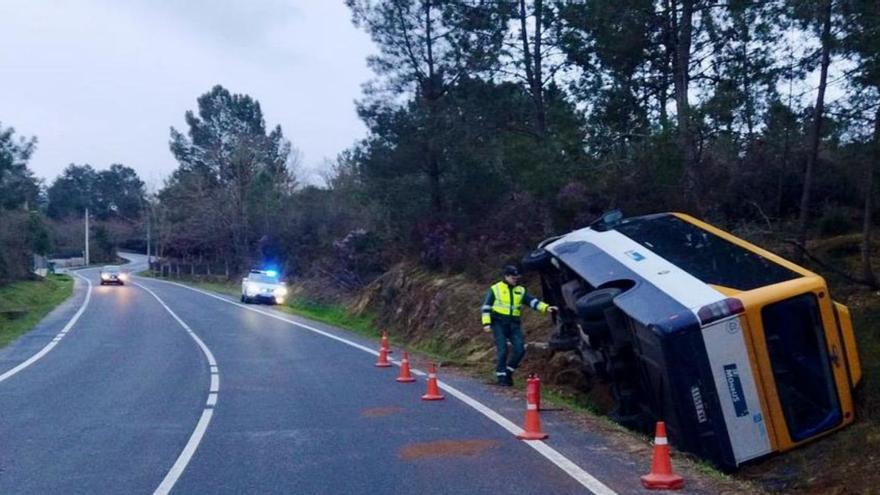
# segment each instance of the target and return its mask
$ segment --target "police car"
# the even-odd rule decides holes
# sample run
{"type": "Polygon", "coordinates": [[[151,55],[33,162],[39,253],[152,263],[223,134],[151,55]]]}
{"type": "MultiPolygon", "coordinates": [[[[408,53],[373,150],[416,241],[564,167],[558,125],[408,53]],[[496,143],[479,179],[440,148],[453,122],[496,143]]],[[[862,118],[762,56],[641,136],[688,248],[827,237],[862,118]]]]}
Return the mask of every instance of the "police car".
{"type": "Polygon", "coordinates": [[[650,431],[654,421],[665,420],[670,441],[680,449],[694,453],[729,471],[749,460],[790,449],[841,428],[854,421],[853,392],[862,376],[848,308],[832,300],[825,280],[817,274],[688,215],[667,213],[625,219],[618,210],[605,215],[591,226],[544,242],[523,260],[524,267],[540,271],[545,301],[558,306],[556,347],[572,347],[582,355],[586,375],[609,383],[616,402],[611,418],[630,427],[650,431]]]}
{"type": "Polygon", "coordinates": [[[241,303],[263,302],[270,304],[283,304],[288,293],[288,289],[281,281],[278,272],[274,270],[250,270],[247,276],[243,278],[241,288],[241,303]]]}

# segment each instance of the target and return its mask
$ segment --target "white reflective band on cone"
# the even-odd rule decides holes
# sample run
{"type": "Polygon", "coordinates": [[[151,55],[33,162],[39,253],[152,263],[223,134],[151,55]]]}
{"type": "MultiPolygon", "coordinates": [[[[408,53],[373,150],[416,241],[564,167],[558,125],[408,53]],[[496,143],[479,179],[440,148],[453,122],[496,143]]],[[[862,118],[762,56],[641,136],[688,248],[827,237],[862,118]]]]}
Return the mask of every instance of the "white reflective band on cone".
{"type": "Polygon", "coordinates": [[[667,445],[667,438],[665,437],[659,437],[655,438],[655,445],[667,445]]]}
{"type": "Polygon", "coordinates": [[[429,376],[428,374],[429,379],[436,379],[436,374],[430,373],[429,372],[429,376]]]}
{"type": "Polygon", "coordinates": [[[527,410],[537,410],[537,406],[536,404],[528,403],[527,406],[527,410]]]}

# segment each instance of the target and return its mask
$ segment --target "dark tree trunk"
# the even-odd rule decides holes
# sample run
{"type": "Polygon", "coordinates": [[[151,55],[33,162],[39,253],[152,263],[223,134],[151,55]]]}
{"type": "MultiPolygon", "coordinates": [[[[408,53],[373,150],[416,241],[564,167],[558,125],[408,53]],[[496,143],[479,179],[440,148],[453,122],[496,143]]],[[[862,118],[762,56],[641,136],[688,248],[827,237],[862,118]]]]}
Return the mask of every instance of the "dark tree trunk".
{"type": "Polygon", "coordinates": [[[821,58],[820,77],[816,102],[813,114],[813,120],[809,135],[809,147],[805,171],[803,188],[801,197],[798,228],[798,240],[802,246],[806,246],[807,230],[809,216],[810,196],[815,167],[818,157],[821,134],[825,95],[827,84],[828,69],[830,64],[832,37],[831,39],[832,9],[833,0],[824,0],[821,40],[821,58]]]}
{"type": "Polygon", "coordinates": [[[437,134],[440,130],[437,121],[437,111],[436,106],[441,95],[440,89],[436,78],[433,55],[433,21],[431,15],[432,1],[424,1],[425,16],[426,50],[427,73],[422,84],[422,98],[426,101],[428,113],[428,133],[425,144],[426,152],[426,169],[429,187],[431,206],[433,214],[439,218],[444,213],[444,205],[441,180],[442,172],[435,139],[437,134]]]}
{"type": "Polygon", "coordinates": [[[543,49],[542,44],[543,0],[535,0],[534,5],[535,29],[534,44],[534,53],[533,57],[534,67],[534,79],[532,85],[532,96],[534,100],[536,109],[536,124],[539,135],[543,137],[546,132],[546,116],[543,91],[543,49]]]}
{"type": "Polygon", "coordinates": [[[542,139],[546,133],[546,114],[543,90],[543,49],[542,42],[543,14],[543,0],[534,0],[534,35],[533,46],[530,47],[527,30],[528,13],[525,0],[519,0],[519,16],[522,48],[527,82],[535,113],[535,131],[542,139]]]}
{"type": "MultiPolygon", "coordinates": [[[[786,122],[785,129],[782,158],[780,164],[777,187],[776,210],[776,216],[781,219],[783,211],[783,192],[785,175],[789,168],[791,141],[791,126],[789,122],[786,122]]],[[[792,109],[793,99],[793,78],[789,74],[788,109],[792,109]]]]}
{"type": "Polygon", "coordinates": [[[432,144],[428,145],[428,172],[429,186],[432,210],[437,216],[442,215],[444,208],[444,204],[442,192],[441,177],[441,172],[436,150],[432,144]]]}
{"type": "Polygon", "coordinates": [[[699,215],[703,213],[700,198],[698,160],[688,94],[689,85],[691,50],[693,31],[694,0],[682,0],[681,5],[681,14],[680,19],[673,8],[670,12],[671,25],[674,36],[674,49],[673,72],[679,140],[684,156],[684,193],[690,207],[694,208],[699,215]]]}
{"type": "Polygon", "coordinates": [[[875,115],[872,158],[868,160],[865,184],[864,218],[863,229],[863,238],[861,248],[861,254],[862,276],[865,282],[873,287],[877,287],[877,280],[872,268],[871,255],[872,213],[872,208],[874,173],[874,169],[878,160],[880,160],[880,107],[879,105],[875,115]]]}
{"type": "Polygon", "coordinates": [[[668,66],[670,61],[667,54],[666,66],[665,66],[661,75],[660,87],[658,91],[659,121],[661,128],[665,131],[669,126],[669,120],[667,107],[669,98],[669,79],[668,66]]]}
{"type": "Polygon", "coordinates": [[[750,144],[753,140],[754,128],[754,97],[752,93],[752,79],[749,50],[749,44],[751,40],[750,29],[745,13],[741,18],[740,30],[743,36],[742,49],[741,57],[743,65],[742,69],[743,85],[743,91],[745,96],[744,117],[747,128],[747,139],[750,144]]]}

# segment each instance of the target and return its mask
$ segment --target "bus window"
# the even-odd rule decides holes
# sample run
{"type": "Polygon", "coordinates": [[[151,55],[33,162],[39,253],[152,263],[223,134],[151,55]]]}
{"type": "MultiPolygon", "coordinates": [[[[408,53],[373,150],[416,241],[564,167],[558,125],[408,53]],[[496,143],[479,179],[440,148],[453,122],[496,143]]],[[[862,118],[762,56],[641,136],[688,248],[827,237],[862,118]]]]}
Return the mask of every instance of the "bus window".
{"type": "Polygon", "coordinates": [[[671,215],[638,218],[625,222],[614,229],[651,250],[658,255],[705,283],[743,291],[754,289],[799,278],[801,275],[786,268],[751,251],[671,215]]]}
{"type": "Polygon", "coordinates": [[[839,424],[842,418],[831,368],[817,298],[813,293],[806,293],[762,307],[762,318],[767,348],[779,398],[791,439],[795,442],[806,439],[839,424]]]}

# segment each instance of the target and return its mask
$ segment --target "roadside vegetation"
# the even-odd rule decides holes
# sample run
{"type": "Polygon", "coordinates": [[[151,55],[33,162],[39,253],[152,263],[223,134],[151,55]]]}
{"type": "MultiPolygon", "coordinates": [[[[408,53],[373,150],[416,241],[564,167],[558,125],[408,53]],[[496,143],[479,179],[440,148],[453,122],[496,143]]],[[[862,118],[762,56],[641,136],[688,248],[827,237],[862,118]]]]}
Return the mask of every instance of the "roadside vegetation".
{"type": "Polygon", "coordinates": [[[0,287],[0,348],[5,346],[30,329],[48,313],[72,294],[73,284],[72,277],[65,275],[50,275],[45,279],[20,281],[5,285],[0,287]]]}
{"type": "MultiPolygon", "coordinates": [[[[169,150],[179,167],[150,195],[135,172],[121,164],[97,172],[90,164],[73,164],[49,184],[42,185],[25,166],[37,143],[0,127],[0,285],[27,277],[34,254],[76,254],[82,251],[82,216],[87,207],[93,216],[94,260],[110,259],[116,246],[142,250],[149,230],[155,270],[166,276],[220,283],[207,288],[237,292],[239,277],[254,266],[274,266],[304,290],[281,309],[376,336],[377,328],[388,329],[394,338],[480,373],[492,360],[492,351],[475,320],[481,295],[503,264],[516,261],[545,238],[585,226],[604,210],[620,208],[629,216],[666,211],[685,211],[800,263],[828,278],[835,297],[851,306],[865,373],[855,426],[802,449],[761,462],[742,471],[771,490],[872,491],[880,484],[872,453],[880,435],[880,286],[874,271],[880,256],[874,233],[877,221],[876,172],[880,159],[880,16],[875,0],[784,0],[711,2],[704,0],[525,0],[518,2],[347,0],[354,25],[370,35],[377,47],[369,65],[376,73],[355,105],[367,134],[311,175],[282,127],[266,121],[258,98],[217,85],[194,97],[192,109],[180,108],[186,124],[169,132],[169,150]]],[[[534,347],[525,363],[586,408],[602,413],[609,403],[600,389],[581,380],[572,357],[534,347]]],[[[548,329],[534,318],[526,322],[534,342],[545,337],[548,329]]]]}

